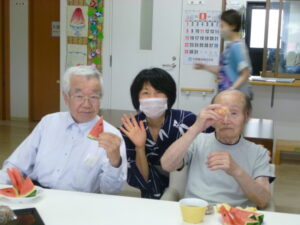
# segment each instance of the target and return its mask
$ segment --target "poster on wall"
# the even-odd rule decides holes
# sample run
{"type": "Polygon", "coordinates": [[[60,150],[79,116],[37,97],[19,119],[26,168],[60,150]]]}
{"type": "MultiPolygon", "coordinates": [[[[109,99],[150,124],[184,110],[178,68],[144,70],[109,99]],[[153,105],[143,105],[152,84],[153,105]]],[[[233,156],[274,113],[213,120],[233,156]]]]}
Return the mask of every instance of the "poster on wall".
{"type": "Polygon", "coordinates": [[[68,54],[67,61],[67,68],[69,67],[81,65],[86,65],[87,63],[87,46],[85,45],[72,44],[68,44],[67,49],[67,56],[68,54]]]}
{"type": "Polygon", "coordinates": [[[86,37],[88,34],[88,7],[86,6],[70,6],[68,7],[67,16],[67,35],[69,36],[82,37],[86,37]]]}
{"type": "Polygon", "coordinates": [[[204,63],[210,65],[218,65],[219,61],[221,45],[220,26],[220,19],[221,11],[215,10],[184,10],[183,33],[183,63],[187,65],[197,63],[204,63]]]}
{"type": "Polygon", "coordinates": [[[91,65],[102,71],[102,43],[104,36],[103,32],[104,14],[104,0],[67,0],[67,28],[66,26],[67,33],[67,45],[66,53],[67,51],[66,60],[66,68],[77,65],[91,65]]]}

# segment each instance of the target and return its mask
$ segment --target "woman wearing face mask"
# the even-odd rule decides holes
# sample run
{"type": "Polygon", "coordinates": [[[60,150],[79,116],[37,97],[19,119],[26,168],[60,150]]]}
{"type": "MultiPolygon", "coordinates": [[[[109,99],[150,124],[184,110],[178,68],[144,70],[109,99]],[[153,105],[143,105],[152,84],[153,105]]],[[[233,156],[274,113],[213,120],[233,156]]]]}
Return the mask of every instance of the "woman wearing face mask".
{"type": "Polygon", "coordinates": [[[176,84],[170,74],[160,68],[144,69],[137,75],[132,84],[130,89],[132,102],[134,107],[139,113],[135,116],[131,114],[128,118],[125,114],[122,118],[123,127],[120,127],[126,144],[128,164],[128,178],[127,180],[130,185],[140,189],[142,197],[149,198],[159,199],[169,183],[169,174],[161,169],[160,159],[166,149],[176,140],[183,135],[196,120],[196,116],[191,112],[180,110],[171,109],[176,99],[176,84]]]}
{"type": "Polygon", "coordinates": [[[241,16],[237,11],[233,10],[228,10],[223,12],[221,16],[221,35],[223,39],[229,42],[224,51],[220,59],[220,66],[211,66],[201,63],[195,64],[194,69],[200,69],[209,71],[217,75],[219,83],[218,86],[218,91],[220,92],[227,89],[237,89],[243,92],[252,99],[252,93],[251,88],[248,84],[248,79],[250,75],[252,70],[249,56],[247,48],[245,42],[241,38],[240,32],[241,24],[241,16]]]}

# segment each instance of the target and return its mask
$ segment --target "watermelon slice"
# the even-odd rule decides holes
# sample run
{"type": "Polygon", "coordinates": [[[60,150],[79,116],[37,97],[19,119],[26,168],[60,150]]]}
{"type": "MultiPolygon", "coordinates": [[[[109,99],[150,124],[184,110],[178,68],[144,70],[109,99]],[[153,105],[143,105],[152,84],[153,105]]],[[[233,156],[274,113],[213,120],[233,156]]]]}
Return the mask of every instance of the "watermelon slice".
{"type": "Polygon", "coordinates": [[[257,221],[261,224],[263,223],[264,215],[264,214],[256,212],[250,211],[244,210],[246,209],[236,208],[231,208],[230,212],[235,213],[244,217],[247,217],[257,221]]]}
{"type": "Polygon", "coordinates": [[[238,207],[231,207],[231,206],[227,204],[217,205],[218,211],[222,216],[224,225],[260,225],[263,223],[264,215],[251,209],[249,211],[245,209],[238,207]]]}
{"type": "Polygon", "coordinates": [[[104,129],[103,122],[103,117],[101,117],[89,133],[88,135],[88,139],[89,138],[93,140],[97,140],[100,134],[103,133],[104,129]]]}
{"type": "Polygon", "coordinates": [[[36,189],[32,181],[28,176],[24,181],[24,182],[20,189],[19,190],[19,197],[31,197],[35,196],[36,192],[36,189]]]}
{"type": "Polygon", "coordinates": [[[19,189],[19,185],[16,178],[15,177],[13,170],[9,168],[6,169],[8,170],[6,170],[9,177],[14,188],[17,190],[19,189]]]}
{"type": "Polygon", "coordinates": [[[6,188],[0,189],[0,195],[3,195],[9,197],[17,197],[18,195],[18,191],[13,187],[11,188],[6,188]]]}
{"type": "Polygon", "coordinates": [[[232,215],[229,212],[225,207],[226,206],[221,205],[219,208],[219,212],[221,213],[223,220],[223,225],[236,225],[236,222],[235,224],[233,217],[232,219],[232,215]]]}
{"type": "Polygon", "coordinates": [[[25,180],[18,168],[13,168],[11,169],[9,168],[6,170],[8,174],[10,179],[13,186],[12,188],[6,188],[0,189],[0,194],[5,196],[12,197],[32,197],[36,195],[36,189],[31,179],[28,176],[25,180]]]}
{"type": "Polygon", "coordinates": [[[235,222],[236,222],[237,225],[260,225],[259,221],[255,220],[257,219],[253,219],[249,217],[247,216],[249,215],[243,215],[236,210],[231,210],[230,212],[233,217],[235,222]]]}

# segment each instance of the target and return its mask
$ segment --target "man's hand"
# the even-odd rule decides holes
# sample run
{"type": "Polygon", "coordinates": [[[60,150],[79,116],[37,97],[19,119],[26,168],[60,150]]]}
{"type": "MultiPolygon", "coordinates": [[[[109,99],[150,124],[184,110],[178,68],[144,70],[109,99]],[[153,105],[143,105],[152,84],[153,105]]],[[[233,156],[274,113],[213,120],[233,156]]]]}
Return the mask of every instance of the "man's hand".
{"type": "Polygon", "coordinates": [[[144,126],[143,121],[139,121],[139,124],[136,120],[133,114],[130,114],[131,122],[130,119],[126,116],[128,115],[124,115],[121,120],[124,126],[125,127],[120,127],[120,130],[132,141],[136,148],[137,149],[142,149],[145,147],[146,139],[146,131],[144,126]]]}
{"type": "Polygon", "coordinates": [[[210,154],[209,154],[207,158],[207,165],[208,169],[213,170],[223,170],[229,175],[233,176],[237,176],[241,170],[240,166],[233,160],[229,152],[214,152],[210,154]]]}
{"type": "Polygon", "coordinates": [[[197,117],[196,121],[193,125],[192,127],[199,133],[205,130],[216,123],[217,122],[223,120],[223,116],[218,113],[217,112],[216,110],[220,108],[222,108],[222,106],[217,104],[212,104],[200,111],[200,112],[197,117]]]}
{"type": "Polygon", "coordinates": [[[103,148],[106,151],[108,159],[113,167],[119,167],[121,163],[120,148],[121,142],[121,138],[118,136],[114,134],[110,133],[103,133],[99,135],[98,139],[99,147],[103,148]]]}

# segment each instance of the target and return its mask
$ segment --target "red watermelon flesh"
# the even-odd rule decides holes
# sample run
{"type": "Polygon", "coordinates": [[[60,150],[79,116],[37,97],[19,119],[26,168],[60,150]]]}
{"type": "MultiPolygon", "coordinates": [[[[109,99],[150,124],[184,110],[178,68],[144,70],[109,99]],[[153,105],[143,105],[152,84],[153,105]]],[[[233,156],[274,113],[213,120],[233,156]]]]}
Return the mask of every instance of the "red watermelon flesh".
{"type": "Polygon", "coordinates": [[[220,212],[222,215],[223,221],[223,225],[236,225],[236,224],[233,219],[231,213],[230,215],[229,211],[227,211],[225,207],[222,205],[220,208],[220,212]]]}
{"type": "Polygon", "coordinates": [[[234,221],[235,221],[237,225],[259,225],[260,223],[258,221],[241,214],[237,211],[230,211],[231,215],[234,217],[234,221]]]}
{"type": "Polygon", "coordinates": [[[19,185],[16,178],[15,178],[13,170],[9,168],[8,167],[6,171],[9,177],[14,188],[17,190],[19,189],[19,185]]]}
{"type": "Polygon", "coordinates": [[[18,191],[13,187],[11,188],[6,188],[0,189],[0,195],[3,195],[9,197],[17,197],[18,195],[18,191]]]}
{"type": "Polygon", "coordinates": [[[11,169],[13,173],[12,173],[17,183],[17,185],[16,189],[19,191],[21,189],[24,182],[24,178],[22,174],[19,170],[18,168],[13,168],[11,169]]]}
{"type": "Polygon", "coordinates": [[[36,190],[34,185],[32,181],[28,176],[24,181],[24,182],[22,186],[19,191],[19,196],[22,197],[32,196],[32,194],[36,192],[36,190]]]}
{"type": "Polygon", "coordinates": [[[256,212],[252,212],[237,208],[232,207],[230,210],[231,213],[235,213],[244,217],[250,218],[254,220],[256,220],[260,223],[263,223],[264,215],[261,213],[256,212]]]}
{"type": "Polygon", "coordinates": [[[97,140],[100,134],[103,133],[104,129],[103,124],[103,117],[101,117],[92,129],[88,135],[88,139],[89,138],[93,140],[97,140]]]}
{"type": "Polygon", "coordinates": [[[261,225],[263,221],[263,214],[262,214],[258,212],[253,212],[247,211],[243,209],[233,207],[229,207],[228,209],[223,205],[222,204],[219,208],[219,212],[221,213],[223,220],[223,225],[261,225]]]}

